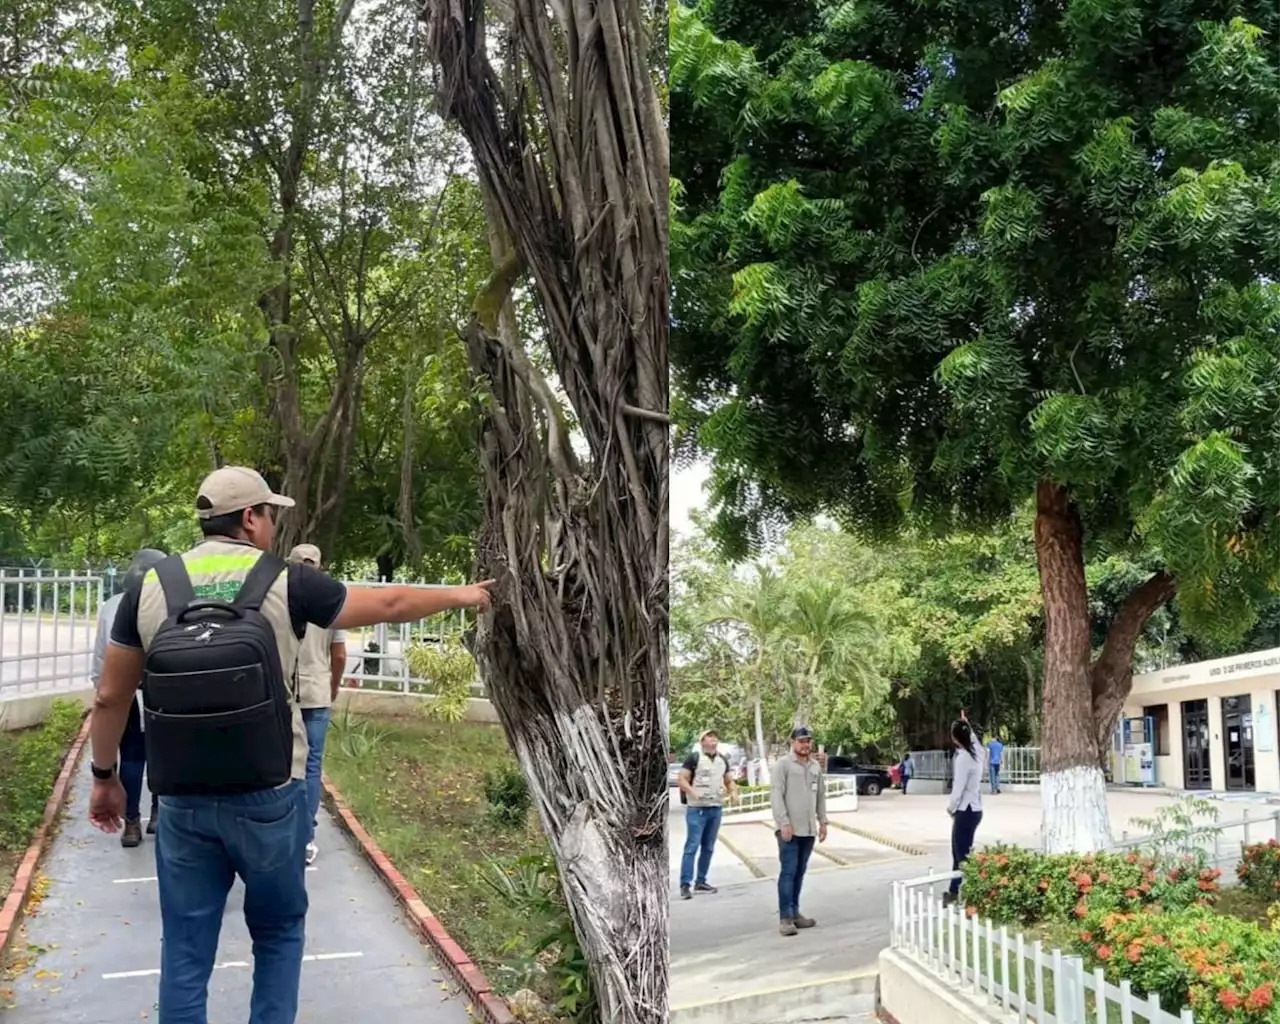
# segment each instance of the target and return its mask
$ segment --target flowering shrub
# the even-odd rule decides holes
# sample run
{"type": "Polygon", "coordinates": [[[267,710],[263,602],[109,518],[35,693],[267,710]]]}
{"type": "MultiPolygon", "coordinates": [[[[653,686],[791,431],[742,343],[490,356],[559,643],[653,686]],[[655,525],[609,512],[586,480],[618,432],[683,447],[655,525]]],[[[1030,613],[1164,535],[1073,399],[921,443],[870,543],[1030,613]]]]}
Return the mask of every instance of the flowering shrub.
{"type": "Polygon", "coordinates": [[[1218,894],[1220,871],[1203,867],[1193,856],[1179,859],[1170,864],[1140,854],[1048,855],[1015,847],[993,847],[971,856],[964,866],[963,892],[967,908],[1001,923],[1031,923],[1078,920],[1114,911],[1134,911],[1154,904],[1171,911],[1213,902],[1218,894]]]}
{"type": "Polygon", "coordinates": [[[1280,843],[1273,839],[1265,843],[1253,844],[1243,847],[1242,858],[1237,867],[1237,876],[1241,885],[1253,890],[1268,893],[1280,893],[1280,843]]]}
{"type": "Polygon", "coordinates": [[[1191,1006],[1198,1024],[1273,1024],[1280,1019],[1280,936],[1253,923],[1215,914],[1206,908],[1194,907],[1174,914],[1150,910],[1139,913],[1110,912],[1088,917],[1075,942],[1090,968],[1101,966],[1113,983],[1126,979],[1140,992],[1158,994],[1165,1007],[1191,1006]]]}

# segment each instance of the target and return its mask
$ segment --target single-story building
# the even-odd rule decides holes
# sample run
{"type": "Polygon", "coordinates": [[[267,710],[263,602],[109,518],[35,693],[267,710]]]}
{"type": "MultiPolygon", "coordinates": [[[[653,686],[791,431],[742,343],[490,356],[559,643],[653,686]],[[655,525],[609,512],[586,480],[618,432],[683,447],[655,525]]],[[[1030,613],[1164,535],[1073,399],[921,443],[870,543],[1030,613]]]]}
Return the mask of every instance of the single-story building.
{"type": "Polygon", "coordinates": [[[1155,784],[1173,789],[1280,793],[1280,741],[1276,712],[1280,696],[1280,647],[1136,675],[1122,715],[1127,719],[1146,719],[1150,724],[1150,741],[1153,746],[1155,784]]]}

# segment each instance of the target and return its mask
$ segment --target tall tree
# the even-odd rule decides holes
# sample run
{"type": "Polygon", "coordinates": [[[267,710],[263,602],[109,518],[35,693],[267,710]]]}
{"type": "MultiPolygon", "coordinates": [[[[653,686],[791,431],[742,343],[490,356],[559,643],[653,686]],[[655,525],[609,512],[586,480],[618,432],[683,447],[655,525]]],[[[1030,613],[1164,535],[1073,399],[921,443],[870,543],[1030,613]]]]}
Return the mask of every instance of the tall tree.
{"type": "Polygon", "coordinates": [[[810,0],[777,13],[763,4],[708,0],[677,10],[672,43],[672,122],[680,214],[673,234],[674,360],[696,442],[716,457],[713,485],[727,533],[740,539],[768,519],[827,508],[866,531],[895,532],[911,521],[946,530],[997,523],[1030,498],[1045,620],[1043,797],[1049,849],[1094,850],[1110,842],[1101,752],[1130,686],[1134,648],[1149,617],[1177,591],[1185,617],[1221,634],[1246,628],[1278,570],[1280,327],[1280,166],[1277,162],[1280,12],[1273,3],[1211,0],[1081,0],[1071,3],[1007,0],[930,4],[810,0]],[[1138,548],[1157,566],[1119,604],[1099,649],[1092,645],[1085,559],[1138,548]]]}
{"type": "Polygon", "coordinates": [[[422,7],[426,46],[438,69],[441,110],[466,134],[489,206],[497,272],[478,301],[468,340],[472,363],[489,387],[484,438],[485,519],[480,542],[481,566],[498,581],[497,609],[476,644],[490,693],[528,780],[557,860],[569,907],[591,969],[601,1020],[623,1024],[667,1020],[666,704],[668,688],[667,221],[668,151],[652,56],[665,32],[665,13],[618,0],[577,0],[549,5],[531,0],[493,6],[483,0],[426,0],[422,7]],[[509,294],[527,273],[537,297],[545,350],[587,451],[574,449],[562,400],[510,328],[509,294]]]}

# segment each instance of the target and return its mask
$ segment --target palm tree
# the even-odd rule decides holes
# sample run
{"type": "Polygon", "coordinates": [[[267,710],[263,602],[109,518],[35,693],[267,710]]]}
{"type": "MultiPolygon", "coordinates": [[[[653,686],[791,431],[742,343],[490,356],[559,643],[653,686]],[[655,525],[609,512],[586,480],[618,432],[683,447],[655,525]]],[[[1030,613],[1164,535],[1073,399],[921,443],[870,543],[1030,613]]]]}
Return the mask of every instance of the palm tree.
{"type": "Polygon", "coordinates": [[[755,579],[750,581],[735,580],[713,605],[706,622],[711,626],[725,624],[735,627],[740,640],[748,649],[744,653],[750,664],[748,676],[754,716],[755,737],[761,769],[761,782],[767,784],[769,780],[762,708],[762,682],[785,658],[788,599],[783,581],[772,569],[757,566],[755,579]]]}
{"type": "Polygon", "coordinates": [[[782,624],[782,635],[795,646],[800,670],[795,675],[795,725],[805,724],[817,706],[823,689],[831,685],[854,686],[866,696],[884,684],[876,668],[876,656],[883,642],[875,617],[858,606],[851,590],[843,582],[809,578],[798,581],[790,590],[786,616],[782,624]]]}

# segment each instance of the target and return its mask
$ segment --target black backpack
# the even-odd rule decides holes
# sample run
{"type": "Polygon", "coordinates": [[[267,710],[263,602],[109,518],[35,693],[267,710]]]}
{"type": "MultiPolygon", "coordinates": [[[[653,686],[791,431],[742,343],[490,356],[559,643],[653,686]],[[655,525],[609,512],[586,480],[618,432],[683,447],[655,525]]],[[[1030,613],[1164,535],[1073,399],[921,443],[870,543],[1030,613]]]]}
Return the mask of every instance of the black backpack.
{"type": "Polygon", "coordinates": [[[142,684],[149,788],[155,795],[225,795],[278,787],[290,781],[292,772],[294,695],[287,684],[273,626],[261,613],[262,602],[286,564],[278,557],[264,552],[252,568],[233,602],[197,598],[181,555],[168,557],[155,567],[166,601],[167,615],[145,655],[142,684]]]}

